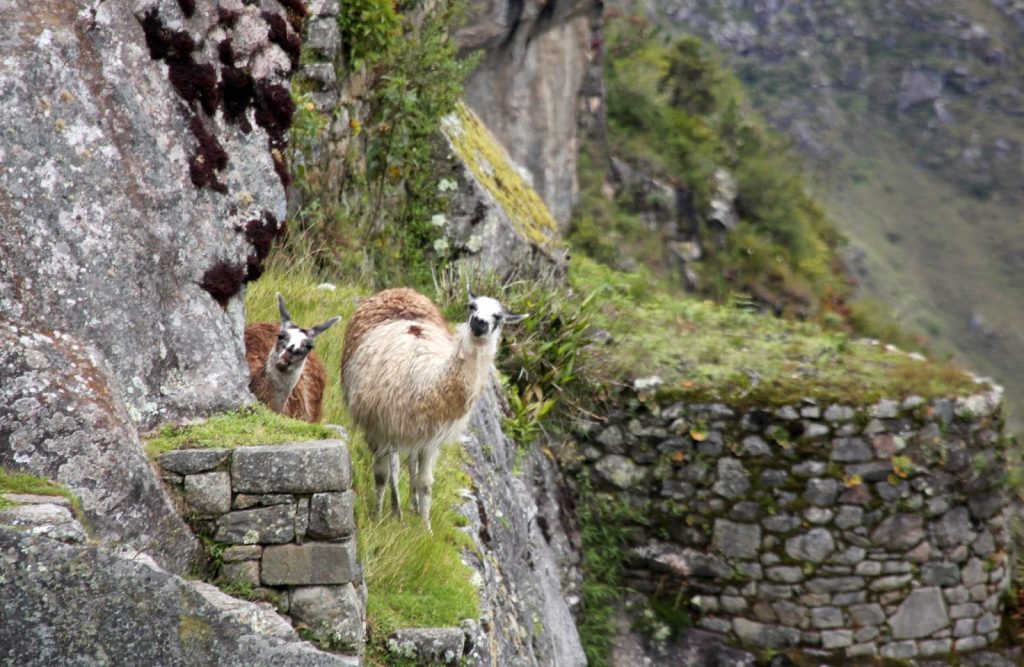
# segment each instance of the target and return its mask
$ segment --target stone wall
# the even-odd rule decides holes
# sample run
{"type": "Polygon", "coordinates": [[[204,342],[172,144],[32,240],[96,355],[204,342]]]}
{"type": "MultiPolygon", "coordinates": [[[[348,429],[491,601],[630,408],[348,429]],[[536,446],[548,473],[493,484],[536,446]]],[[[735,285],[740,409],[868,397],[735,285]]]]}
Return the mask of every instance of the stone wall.
{"type": "Polygon", "coordinates": [[[631,589],[687,602],[699,627],[732,635],[750,647],[813,647],[837,655],[905,658],[971,650],[989,645],[999,634],[1003,595],[1009,587],[1013,560],[1008,522],[1009,506],[1001,484],[1006,467],[1000,439],[1002,389],[979,385],[977,396],[929,401],[917,396],[860,407],[804,401],[797,405],[740,410],[721,404],[690,404],[657,399],[649,386],[644,393],[627,392],[622,409],[610,411],[607,423],[592,430],[581,450],[595,488],[632,515],[627,578],[631,589]]]}
{"type": "Polygon", "coordinates": [[[233,449],[186,449],[165,453],[157,459],[164,478],[178,491],[186,517],[198,534],[206,536],[223,548],[216,577],[225,582],[252,586],[252,596],[276,601],[280,610],[290,615],[294,623],[308,627],[316,637],[338,647],[361,650],[365,631],[366,590],[356,552],[351,462],[345,443],[337,439],[271,446],[258,446],[233,449]]]}

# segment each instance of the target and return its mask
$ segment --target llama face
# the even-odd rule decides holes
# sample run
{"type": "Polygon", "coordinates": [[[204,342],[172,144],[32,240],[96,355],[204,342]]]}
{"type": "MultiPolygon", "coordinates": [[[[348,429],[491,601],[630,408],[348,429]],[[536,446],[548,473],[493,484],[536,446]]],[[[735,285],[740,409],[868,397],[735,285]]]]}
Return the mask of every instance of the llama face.
{"type": "Polygon", "coordinates": [[[313,347],[314,337],[311,332],[288,323],[282,323],[275,348],[275,366],[279,372],[288,372],[301,365],[313,347]]]}
{"type": "Polygon", "coordinates": [[[340,317],[334,317],[309,329],[304,329],[293,324],[282,295],[278,292],[277,297],[281,322],[274,353],[274,366],[282,373],[292,372],[302,366],[307,355],[312,351],[315,338],[339,321],[340,317]]]}
{"type": "Polygon", "coordinates": [[[520,321],[526,316],[506,312],[501,303],[492,298],[484,296],[471,296],[469,307],[470,312],[469,323],[470,330],[475,338],[483,340],[489,339],[494,333],[498,332],[504,323],[515,323],[520,321]]]}

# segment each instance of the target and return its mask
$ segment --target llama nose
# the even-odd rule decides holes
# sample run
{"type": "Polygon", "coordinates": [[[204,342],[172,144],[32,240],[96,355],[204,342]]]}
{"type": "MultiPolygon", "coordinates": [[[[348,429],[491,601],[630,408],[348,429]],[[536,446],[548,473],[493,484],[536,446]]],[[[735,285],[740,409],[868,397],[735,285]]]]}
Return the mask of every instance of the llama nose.
{"type": "Polygon", "coordinates": [[[477,336],[481,336],[487,333],[489,328],[487,321],[477,317],[472,317],[470,320],[470,328],[473,334],[477,336]]]}

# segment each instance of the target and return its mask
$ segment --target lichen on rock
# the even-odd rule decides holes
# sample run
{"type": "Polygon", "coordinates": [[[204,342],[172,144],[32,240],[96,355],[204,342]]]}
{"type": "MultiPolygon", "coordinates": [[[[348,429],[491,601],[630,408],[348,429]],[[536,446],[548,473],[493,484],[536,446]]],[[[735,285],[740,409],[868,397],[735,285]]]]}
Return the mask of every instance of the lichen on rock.
{"type": "Polygon", "coordinates": [[[462,169],[463,183],[453,194],[448,228],[453,239],[485,268],[503,275],[516,271],[521,274],[540,274],[553,271],[563,273],[567,251],[559,236],[557,225],[549,210],[478,116],[464,104],[459,104],[455,111],[442,120],[442,130],[462,169]]]}

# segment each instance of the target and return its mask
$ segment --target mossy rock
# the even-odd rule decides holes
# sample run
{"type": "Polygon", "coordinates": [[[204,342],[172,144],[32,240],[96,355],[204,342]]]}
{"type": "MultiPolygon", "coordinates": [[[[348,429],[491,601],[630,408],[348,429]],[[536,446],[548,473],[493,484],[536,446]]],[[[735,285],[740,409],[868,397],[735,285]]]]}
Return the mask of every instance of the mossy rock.
{"type": "Polygon", "coordinates": [[[552,270],[562,274],[568,252],[560,236],[557,224],[547,207],[514,164],[508,154],[475,113],[464,104],[459,104],[454,112],[442,120],[442,129],[458,161],[464,168],[461,185],[444,179],[440,186],[457,190],[452,198],[447,231],[458,252],[477,258],[482,267],[500,274],[516,273],[542,275],[552,270]]]}

